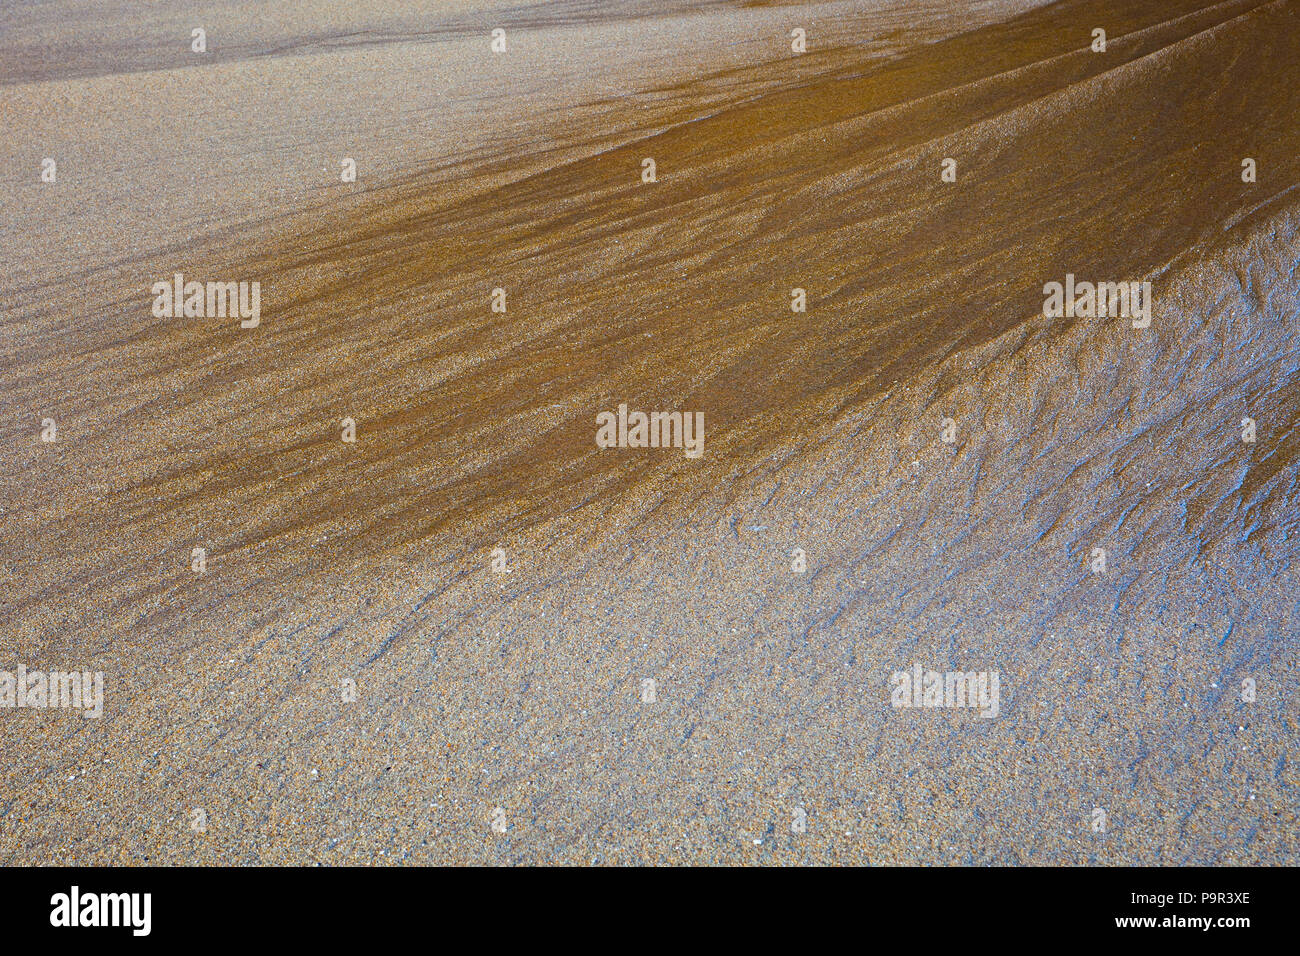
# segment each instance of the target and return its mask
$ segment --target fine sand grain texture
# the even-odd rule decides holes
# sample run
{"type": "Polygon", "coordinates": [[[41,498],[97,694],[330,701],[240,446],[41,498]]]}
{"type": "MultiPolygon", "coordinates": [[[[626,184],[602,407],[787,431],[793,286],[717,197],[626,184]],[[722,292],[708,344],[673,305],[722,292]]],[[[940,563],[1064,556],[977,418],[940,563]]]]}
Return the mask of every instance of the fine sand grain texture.
{"type": "Polygon", "coordinates": [[[1300,4],[1292,0],[883,0],[877,3],[610,2],[248,3],[134,5],[58,1],[0,12],[0,670],[103,672],[103,713],[0,705],[0,863],[947,864],[1298,864],[1300,627],[1300,4]],[[599,446],[597,416],[620,409],[703,413],[703,450],[599,446]],[[1150,325],[1113,315],[1047,317],[1044,285],[1078,281],[1151,283],[1150,325]],[[153,284],[184,280],[260,283],[260,318],[157,314],[153,284]],[[898,697],[895,675],[914,670],[997,677],[993,706],[950,698],[898,697]],[[208,53],[190,52],[192,28],[206,29],[208,53]]]}

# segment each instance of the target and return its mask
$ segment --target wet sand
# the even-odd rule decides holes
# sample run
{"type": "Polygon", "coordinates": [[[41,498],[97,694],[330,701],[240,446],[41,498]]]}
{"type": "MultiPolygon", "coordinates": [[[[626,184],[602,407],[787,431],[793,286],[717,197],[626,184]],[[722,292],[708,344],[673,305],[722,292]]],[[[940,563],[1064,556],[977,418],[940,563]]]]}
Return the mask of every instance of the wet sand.
{"type": "Polygon", "coordinates": [[[0,709],[0,860],[11,863],[1297,863],[1297,324],[1300,320],[1300,10],[1294,2],[1069,1],[1049,4],[617,5],[496,9],[486,3],[334,12],[264,29],[254,13],[214,21],[212,61],[190,64],[146,41],[161,32],[185,49],[189,20],[178,14],[127,39],[105,12],[106,49],[89,42],[53,74],[39,43],[74,27],[35,19],[5,33],[5,250],[0,302],[0,665],[104,671],[105,716],[0,709]],[[174,275],[262,283],[262,322],[152,316],[150,286],[174,275]],[[1000,674],[1000,714],[891,706],[891,674],[914,666],[1000,674]],[[1153,321],[1043,318],[1043,284],[1066,277],[1153,283],[1153,321]],[[704,412],[706,451],[596,447],[595,415],[619,407],[704,412]],[[55,184],[37,180],[42,155],[63,155],[55,184]],[[339,182],[338,157],[358,159],[358,183],[339,182]],[[791,56],[789,30],[806,27],[810,52],[791,56]],[[502,23],[509,50],[491,54],[488,32],[502,23]],[[44,417],[59,422],[57,442],[39,440],[44,417]]]}

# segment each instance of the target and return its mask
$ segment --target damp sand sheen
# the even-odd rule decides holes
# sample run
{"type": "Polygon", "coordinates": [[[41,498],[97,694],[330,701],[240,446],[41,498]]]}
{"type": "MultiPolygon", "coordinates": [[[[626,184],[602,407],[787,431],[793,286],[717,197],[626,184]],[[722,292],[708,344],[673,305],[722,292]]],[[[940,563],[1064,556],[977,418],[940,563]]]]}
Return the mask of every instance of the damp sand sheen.
{"type": "Polygon", "coordinates": [[[0,41],[0,222],[0,673],[102,675],[102,709],[0,704],[0,862],[138,864],[1297,864],[1297,679],[1300,411],[1300,6],[1288,0],[1104,0],[770,4],[663,2],[309,4],[170,5],[142,20],[128,5],[57,2],[12,10],[0,41]],[[1080,281],[1107,293],[1075,310],[1080,281]]]}

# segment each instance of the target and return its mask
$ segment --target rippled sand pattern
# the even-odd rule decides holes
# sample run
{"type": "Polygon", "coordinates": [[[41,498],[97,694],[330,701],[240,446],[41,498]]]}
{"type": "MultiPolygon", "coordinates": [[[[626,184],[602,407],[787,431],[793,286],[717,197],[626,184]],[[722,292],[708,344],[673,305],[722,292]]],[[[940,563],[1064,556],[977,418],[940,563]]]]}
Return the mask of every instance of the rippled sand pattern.
{"type": "Polygon", "coordinates": [[[139,58],[138,73],[115,73],[92,43],[55,72],[39,54],[44,27],[20,30],[0,91],[26,138],[5,213],[11,221],[0,314],[0,667],[103,670],[105,716],[0,709],[0,861],[138,863],[1300,863],[1297,673],[1300,434],[1300,5],[1292,0],[1064,0],[1043,5],[657,4],[453,5],[432,25],[401,4],[373,22],[262,32],[249,14],[209,67],[229,92],[251,70],[296,105],[252,143],[199,124],[190,152],[107,127],[82,148],[93,183],[37,184],[46,102],[76,116],[126,90],[131,116],[197,95],[195,68],[123,34],[113,49],[139,58]],[[262,325],[246,331],[230,318],[154,318],[150,286],[173,275],[262,282],[262,325]],[[595,415],[618,407],[704,412],[706,453],[596,447],[595,415]],[[891,674],[912,668],[999,672],[1001,713],[891,707],[891,674]],[[1043,318],[1043,284],[1079,278],[1152,282],[1153,320],[1043,318]],[[394,76],[445,54],[481,79],[446,113],[401,112],[404,93],[364,75],[394,76]],[[330,113],[326,61],[394,113],[330,113]],[[402,142],[423,121],[437,144],[365,164],[367,137],[402,142]],[[498,87],[487,32],[504,22],[512,39],[498,87]],[[360,182],[338,182],[338,155],[359,157],[360,182]],[[790,56],[789,29],[808,28],[809,53],[790,56]],[[593,45],[588,66],[551,51],[593,45]],[[60,423],[57,443],[39,440],[44,417],[60,423]],[[190,570],[195,546],[209,551],[206,573],[190,570]],[[791,312],[791,289],[806,289],[807,312],[791,312]],[[341,419],[355,419],[357,442],[340,442],[341,419]],[[118,148],[141,157],[110,174],[118,148]]]}

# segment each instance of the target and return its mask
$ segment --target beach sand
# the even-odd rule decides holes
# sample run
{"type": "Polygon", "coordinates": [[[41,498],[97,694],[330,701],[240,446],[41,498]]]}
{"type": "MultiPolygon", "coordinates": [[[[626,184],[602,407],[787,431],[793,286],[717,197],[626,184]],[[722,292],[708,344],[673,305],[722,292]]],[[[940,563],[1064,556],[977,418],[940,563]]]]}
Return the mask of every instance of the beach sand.
{"type": "Polygon", "coordinates": [[[142,20],[125,4],[49,4],[0,14],[0,222],[0,669],[102,671],[104,715],[0,707],[0,860],[6,863],[939,864],[1297,864],[1297,555],[1300,436],[1300,5],[1282,0],[1103,0],[855,3],[355,4],[318,0],[285,16],[271,4],[173,5],[142,20]],[[260,325],[225,317],[156,317],[152,287],[174,277],[261,283],[260,325]],[[597,415],[619,408],[703,413],[705,450],[598,447],[597,415]],[[1067,279],[1151,282],[1152,319],[1044,317],[1044,285],[1067,279]],[[894,707],[892,676],[914,669],[999,675],[999,707],[894,707]],[[188,51],[198,25],[211,52],[188,51]]]}

